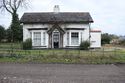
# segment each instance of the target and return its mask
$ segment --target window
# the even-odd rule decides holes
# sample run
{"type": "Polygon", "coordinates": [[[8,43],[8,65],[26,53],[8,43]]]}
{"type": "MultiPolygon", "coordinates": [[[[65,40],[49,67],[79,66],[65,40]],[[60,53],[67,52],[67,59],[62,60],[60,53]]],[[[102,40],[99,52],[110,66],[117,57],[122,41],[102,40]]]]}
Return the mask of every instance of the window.
{"type": "Polygon", "coordinates": [[[41,46],[41,32],[34,32],[34,36],[33,40],[34,46],[41,46]]]}
{"type": "Polygon", "coordinates": [[[47,33],[43,32],[43,45],[46,45],[46,34],[47,33]]]}
{"type": "Polygon", "coordinates": [[[67,32],[67,45],[69,45],[69,32],[67,32]]]}
{"type": "Polygon", "coordinates": [[[79,33],[77,32],[72,32],[71,35],[71,44],[74,45],[79,45],[79,33]]]}

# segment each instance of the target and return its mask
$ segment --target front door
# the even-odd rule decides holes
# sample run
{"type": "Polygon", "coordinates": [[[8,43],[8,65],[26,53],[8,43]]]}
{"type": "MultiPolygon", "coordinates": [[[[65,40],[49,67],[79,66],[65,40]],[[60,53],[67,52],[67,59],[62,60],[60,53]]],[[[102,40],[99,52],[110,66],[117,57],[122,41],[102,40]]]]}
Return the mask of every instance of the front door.
{"type": "Polygon", "coordinates": [[[58,30],[54,30],[56,31],[53,31],[53,48],[59,48],[59,47],[60,41],[59,43],[60,37],[60,32],[58,30]]]}

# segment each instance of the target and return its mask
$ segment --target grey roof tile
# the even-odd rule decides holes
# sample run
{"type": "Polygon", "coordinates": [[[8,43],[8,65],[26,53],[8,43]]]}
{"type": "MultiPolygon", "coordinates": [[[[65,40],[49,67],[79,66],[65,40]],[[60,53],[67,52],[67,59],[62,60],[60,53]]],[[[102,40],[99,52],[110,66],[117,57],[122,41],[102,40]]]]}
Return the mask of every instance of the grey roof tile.
{"type": "Polygon", "coordinates": [[[47,12],[43,13],[44,12],[40,13],[24,13],[24,14],[21,19],[21,21],[20,19],[21,23],[52,23],[56,22],[65,23],[78,23],[89,22],[93,22],[93,20],[89,13],[87,12],[61,12],[57,14],[56,14],[53,12],[47,12]]]}

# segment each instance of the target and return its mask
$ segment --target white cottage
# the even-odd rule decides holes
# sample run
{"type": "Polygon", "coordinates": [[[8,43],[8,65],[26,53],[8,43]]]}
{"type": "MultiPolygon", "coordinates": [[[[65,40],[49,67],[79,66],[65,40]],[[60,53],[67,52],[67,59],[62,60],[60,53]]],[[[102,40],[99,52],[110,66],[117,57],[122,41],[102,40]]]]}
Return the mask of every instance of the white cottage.
{"type": "Polygon", "coordinates": [[[33,48],[74,48],[79,47],[79,46],[82,41],[86,41],[86,40],[90,41],[91,45],[91,48],[100,48],[101,46],[101,31],[97,30],[91,30],[91,23],[93,23],[93,20],[88,12],[59,12],[59,7],[57,4],[54,8],[54,12],[48,12],[30,13],[24,13],[24,14],[21,19],[21,23],[23,23],[23,41],[24,41],[29,38],[33,39],[32,40],[32,44],[33,48]]]}

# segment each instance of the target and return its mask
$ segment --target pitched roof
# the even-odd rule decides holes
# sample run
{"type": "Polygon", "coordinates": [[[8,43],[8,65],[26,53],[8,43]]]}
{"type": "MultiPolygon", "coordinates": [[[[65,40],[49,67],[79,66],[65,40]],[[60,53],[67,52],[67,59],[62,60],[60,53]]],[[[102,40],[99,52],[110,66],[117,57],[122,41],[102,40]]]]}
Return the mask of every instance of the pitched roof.
{"type": "Polygon", "coordinates": [[[56,14],[53,12],[48,12],[42,13],[44,12],[40,13],[24,13],[24,14],[21,19],[21,21],[20,19],[21,23],[52,23],[56,22],[61,23],[80,23],[93,22],[93,20],[89,13],[87,12],[61,12],[57,14],[56,14]]]}
{"type": "Polygon", "coordinates": [[[61,28],[60,27],[60,26],[56,24],[54,25],[52,25],[54,26],[47,31],[48,34],[52,34],[53,30],[57,29],[58,30],[59,30],[61,34],[64,34],[66,32],[61,28]]]}

